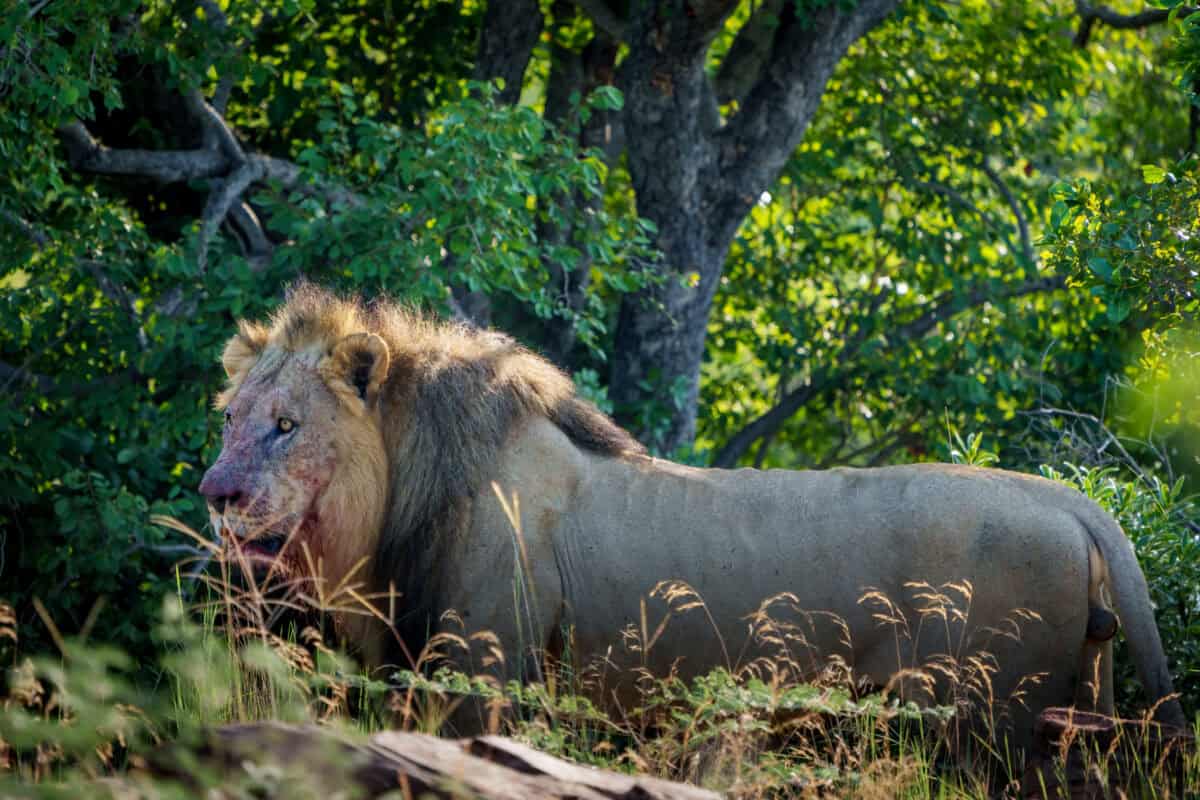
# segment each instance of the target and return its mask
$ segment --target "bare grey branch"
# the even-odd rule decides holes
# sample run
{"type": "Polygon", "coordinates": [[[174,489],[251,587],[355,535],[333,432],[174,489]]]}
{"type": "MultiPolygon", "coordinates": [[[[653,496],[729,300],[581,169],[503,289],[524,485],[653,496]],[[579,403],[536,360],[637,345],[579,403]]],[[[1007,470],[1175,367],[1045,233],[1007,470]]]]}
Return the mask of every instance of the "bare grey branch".
{"type": "Polygon", "coordinates": [[[274,246],[267,236],[257,215],[246,201],[235,204],[229,211],[226,220],[235,232],[243,246],[244,253],[253,270],[263,269],[269,262],[274,246]]]}
{"type": "Polygon", "coordinates": [[[204,128],[206,144],[219,148],[231,161],[240,164],[246,160],[245,154],[235,135],[219,112],[209,104],[198,90],[191,90],[184,94],[185,104],[190,112],[204,128]]]}
{"type": "Polygon", "coordinates": [[[982,164],[983,171],[1002,195],[1014,214],[1018,228],[1021,245],[1022,253],[1028,265],[1037,265],[1037,260],[1030,235],[1028,221],[1019,201],[1001,176],[989,165],[985,159],[982,164]]]}
{"type": "Polygon", "coordinates": [[[254,182],[263,178],[266,170],[260,161],[253,160],[242,163],[228,178],[215,183],[209,195],[202,217],[202,221],[197,244],[197,268],[202,275],[205,271],[207,264],[207,254],[213,238],[232,207],[240,201],[242,195],[254,182]]]}
{"type": "Polygon", "coordinates": [[[18,230],[23,235],[30,240],[39,248],[45,248],[50,242],[49,237],[35,226],[19,216],[15,213],[4,209],[0,209],[0,218],[7,222],[18,230]]]}
{"type": "Polygon", "coordinates": [[[81,122],[75,121],[62,126],[59,130],[67,147],[69,160],[74,169],[101,174],[136,176],[153,179],[166,184],[201,178],[217,177],[228,171],[228,158],[221,152],[211,149],[153,151],[137,149],[112,149],[105,147],[95,140],[81,122]]]}

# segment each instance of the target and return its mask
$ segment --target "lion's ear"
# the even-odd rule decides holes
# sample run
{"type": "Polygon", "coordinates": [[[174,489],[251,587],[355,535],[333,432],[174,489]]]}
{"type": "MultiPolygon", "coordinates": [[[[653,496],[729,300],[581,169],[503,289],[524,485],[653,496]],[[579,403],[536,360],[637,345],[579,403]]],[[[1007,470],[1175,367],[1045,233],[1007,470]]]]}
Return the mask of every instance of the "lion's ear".
{"type": "Polygon", "coordinates": [[[238,332],[227,343],[222,354],[221,361],[227,376],[232,381],[245,375],[257,360],[265,347],[268,337],[268,330],[263,326],[242,320],[238,324],[238,332]]]}
{"type": "Polygon", "coordinates": [[[390,361],[390,353],[387,345],[381,337],[373,333],[359,333],[346,336],[336,343],[328,355],[321,362],[318,368],[322,376],[332,389],[345,399],[352,402],[356,400],[371,408],[377,402],[380,390],[387,377],[390,361]]]}

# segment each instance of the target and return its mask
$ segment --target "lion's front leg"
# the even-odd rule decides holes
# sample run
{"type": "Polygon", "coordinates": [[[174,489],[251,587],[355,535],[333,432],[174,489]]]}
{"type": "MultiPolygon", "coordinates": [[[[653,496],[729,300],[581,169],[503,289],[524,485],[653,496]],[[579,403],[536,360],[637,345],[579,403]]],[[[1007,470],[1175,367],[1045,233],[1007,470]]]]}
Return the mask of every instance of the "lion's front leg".
{"type": "Polygon", "coordinates": [[[473,526],[476,534],[465,538],[452,552],[454,568],[448,572],[444,589],[444,609],[432,644],[448,666],[469,679],[477,688],[455,705],[451,721],[459,735],[495,729],[499,721],[509,682],[544,683],[544,665],[561,617],[563,598],[560,580],[548,533],[523,523],[516,530],[501,509],[494,504],[477,507],[473,526]]]}

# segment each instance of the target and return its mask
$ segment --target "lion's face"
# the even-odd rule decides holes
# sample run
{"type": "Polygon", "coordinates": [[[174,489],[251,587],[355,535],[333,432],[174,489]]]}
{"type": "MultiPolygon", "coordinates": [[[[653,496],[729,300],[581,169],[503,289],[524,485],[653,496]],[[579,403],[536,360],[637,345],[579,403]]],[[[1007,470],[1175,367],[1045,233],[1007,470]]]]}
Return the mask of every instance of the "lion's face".
{"type": "Polygon", "coordinates": [[[273,566],[288,576],[319,576],[339,583],[363,557],[369,556],[377,540],[387,496],[387,460],[379,421],[378,394],[387,365],[386,347],[379,338],[357,333],[330,347],[318,343],[296,352],[265,342],[259,351],[237,337],[227,348],[225,360],[232,386],[217,404],[225,409],[222,453],[206,473],[199,488],[208,501],[213,524],[227,544],[234,544],[258,567],[273,566]]]}

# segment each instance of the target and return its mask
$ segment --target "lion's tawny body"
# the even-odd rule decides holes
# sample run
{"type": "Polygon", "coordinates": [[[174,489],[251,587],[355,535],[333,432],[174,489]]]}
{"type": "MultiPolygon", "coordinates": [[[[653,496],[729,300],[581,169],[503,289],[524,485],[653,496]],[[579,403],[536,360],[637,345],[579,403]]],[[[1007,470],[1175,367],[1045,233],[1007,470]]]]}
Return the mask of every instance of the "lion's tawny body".
{"type": "MultiPolygon", "coordinates": [[[[614,457],[582,453],[550,423],[536,420],[517,432],[493,479],[506,497],[518,496],[521,532],[530,564],[530,610],[513,606],[512,580],[520,555],[504,507],[494,496],[480,495],[472,506],[472,523],[446,579],[444,601],[475,627],[497,631],[505,641],[551,641],[558,629],[569,631],[577,661],[606,657],[612,662],[605,689],[630,702],[632,683],[621,669],[645,664],[659,676],[673,668],[685,677],[721,666],[740,667],[761,656],[777,657],[780,647],[756,643],[750,625],[763,600],[783,593],[793,596],[769,610],[779,623],[795,623],[808,642],[792,639],[787,651],[797,664],[817,673],[838,655],[857,677],[882,688],[901,670],[917,669],[937,678],[939,691],[958,679],[960,698],[1003,712],[1020,739],[1031,729],[1031,714],[1047,706],[1080,703],[1112,712],[1110,643],[1087,641],[1089,613],[1113,594],[1150,695],[1162,698],[1173,690],[1143,581],[1127,540],[1113,520],[1079,493],[1047,480],[1010,472],[939,464],[819,471],[699,470],[644,456],[614,457]],[[669,579],[685,582],[707,606],[674,616],[646,655],[623,648],[619,630],[643,625],[642,603],[658,582],[669,579]],[[1092,550],[1123,577],[1120,586],[1090,567],[1092,550]],[[1092,688],[1094,656],[1102,656],[1099,687],[1092,688]],[[969,594],[946,588],[947,584],[969,585],[969,594]],[[955,680],[941,675],[944,668],[959,670],[955,680]]],[[[649,628],[657,627],[664,604],[650,602],[649,628]]]]}
{"type": "MultiPolygon", "coordinates": [[[[502,335],[432,322],[386,304],[368,307],[302,286],[267,327],[244,325],[224,353],[231,385],[218,402],[229,414],[225,448],[201,486],[227,530],[246,538],[257,520],[274,536],[291,536],[278,561],[293,573],[311,571],[314,553],[327,585],[361,582],[362,593],[394,587],[402,593],[394,620],[412,651],[454,610],[469,631],[490,630],[500,637],[508,676],[537,664],[529,649],[551,648],[583,667],[603,660],[594,689],[600,702],[629,703],[634,667],[692,675],[720,666],[739,668],[767,655],[809,675],[840,662],[856,680],[896,689],[916,699],[944,701],[956,682],[959,698],[1007,703],[1017,744],[1028,737],[1030,714],[1046,706],[1083,702],[1112,710],[1110,621],[1104,614],[1111,597],[1150,697],[1158,699],[1173,691],[1145,583],[1128,541],[1114,520],[1077,492],[1043,479],[1001,471],[934,465],[811,472],[695,469],[648,457],[626,433],[574,394],[569,378],[502,335]],[[659,628],[663,606],[645,598],[660,581],[684,582],[701,602],[659,628]],[[894,682],[907,669],[937,678],[932,696],[913,672],[894,682]],[[756,611],[771,596],[774,628],[756,611]],[[639,648],[628,649],[621,630],[632,629],[639,648]],[[273,530],[270,519],[290,520],[290,530],[273,530]],[[358,558],[371,559],[367,570],[352,570],[358,558]]],[[[369,660],[384,660],[388,633],[362,616],[344,615],[343,626],[369,660]]],[[[1168,700],[1158,710],[1165,721],[1182,722],[1179,703],[1168,700]]],[[[460,661],[469,670],[483,664],[477,653],[460,661]]]]}

